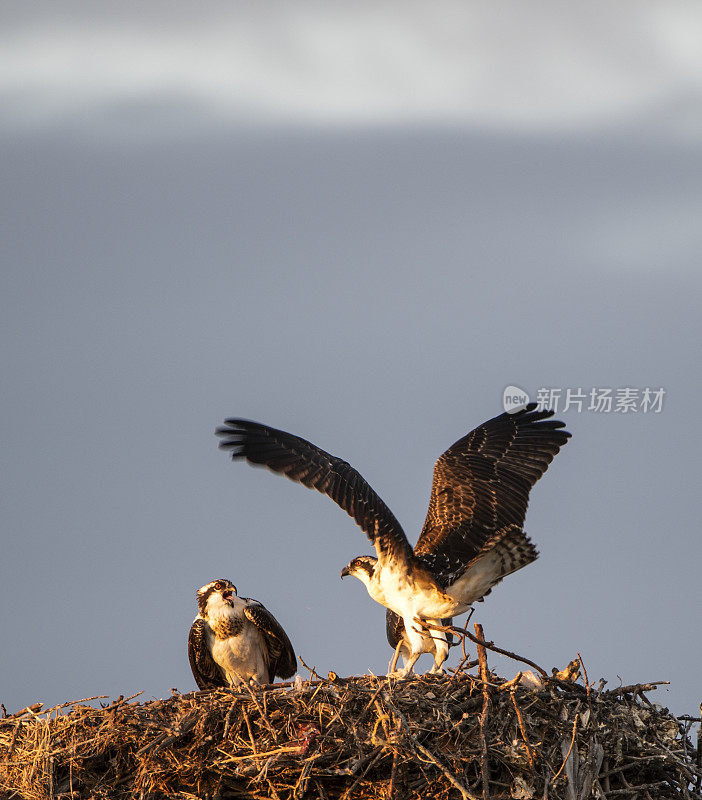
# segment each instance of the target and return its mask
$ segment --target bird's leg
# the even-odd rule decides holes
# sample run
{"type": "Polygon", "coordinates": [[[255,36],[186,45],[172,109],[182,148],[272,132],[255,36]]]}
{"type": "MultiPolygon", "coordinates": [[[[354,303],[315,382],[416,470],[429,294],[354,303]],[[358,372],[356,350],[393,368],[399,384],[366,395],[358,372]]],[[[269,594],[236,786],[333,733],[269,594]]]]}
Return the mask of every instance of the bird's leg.
{"type": "MultiPolygon", "coordinates": [[[[449,649],[448,642],[446,638],[446,634],[442,631],[438,631],[425,627],[422,620],[417,617],[417,621],[422,625],[422,635],[427,638],[431,639],[434,650],[434,663],[432,667],[429,671],[431,675],[443,675],[444,671],[442,665],[448,657],[449,649]]],[[[440,625],[441,621],[437,619],[427,619],[426,622],[435,625],[440,625]]]]}
{"type": "Polygon", "coordinates": [[[397,674],[400,679],[408,677],[413,671],[413,668],[415,663],[418,659],[422,653],[421,649],[420,651],[416,652],[412,652],[408,658],[402,670],[401,669],[397,674]]]}
{"type": "Polygon", "coordinates": [[[399,678],[404,678],[411,674],[415,663],[424,651],[424,636],[423,632],[415,627],[415,621],[421,625],[419,618],[407,616],[403,618],[405,630],[410,647],[410,652],[406,659],[404,667],[397,674],[399,678]]]}
{"type": "MultiPolygon", "coordinates": [[[[430,674],[445,674],[442,665],[448,657],[449,648],[445,632],[432,630],[426,627],[425,622],[437,625],[441,624],[440,620],[431,619],[423,620],[418,616],[412,621],[420,627],[413,626],[413,630],[425,639],[431,639],[435,655],[434,664],[429,671],[430,674]]],[[[423,645],[423,650],[426,646],[427,645],[423,645]]],[[[427,652],[432,652],[428,649],[427,652]]]]}
{"type": "Polygon", "coordinates": [[[433,674],[444,674],[444,670],[442,666],[448,657],[449,651],[448,645],[446,641],[433,637],[435,640],[435,657],[434,664],[430,671],[433,674]]]}
{"type": "Polygon", "coordinates": [[[395,651],[389,665],[388,676],[393,675],[395,672],[397,667],[397,663],[399,659],[401,648],[402,650],[403,642],[401,638],[395,649],[395,651]]]}

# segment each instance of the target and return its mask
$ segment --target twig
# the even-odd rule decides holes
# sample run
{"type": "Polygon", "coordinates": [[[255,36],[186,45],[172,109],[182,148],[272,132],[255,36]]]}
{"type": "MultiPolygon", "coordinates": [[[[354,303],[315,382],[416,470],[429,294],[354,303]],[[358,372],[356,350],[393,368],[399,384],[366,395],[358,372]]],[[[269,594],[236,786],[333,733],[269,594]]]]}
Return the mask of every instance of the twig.
{"type": "Polygon", "coordinates": [[[310,672],[310,674],[320,681],[321,683],[325,683],[321,676],[319,676],[314,667],[310,667],[306,664],[301,655],[298,657],[303,666],[310,672]]]}
{"type": "Polygon", "coordinates": [[[49,788],[49,796],[50,800],[54,800],[55,796],[54,777],[54,757],[49,757],[47,761],[48,782],[49,788]]]}
{"type": "Polygon", "coordinates": [[[637,759],[611,769],[606,768],[598,777],[600,780],[609,778],[619,773],[635,768],[641,768],[641,759],[637,759]]]}
{"type": "Polygon", "coordinates": [[[489,800],[489,782],[488,753],[486,733],[490,702],[490,697],[488,684],[489,678],[486,653],[484,645],[484,635],[482,625],[475,622],[474,626],[476,634],[475,638],[479,663],[480,676],[482,683],[483,702],[480,720],[480,731],[482,755],[481,764],[482,790],[483,800],[489,800]]]}
{"type": "Polygon", "coordinates": [[[383,747],[379,745],[371,754],[368,758],[367,765],[363,771],[346,790],[341,797],[341,800],[345,800],[349,797],[351,793],[375,764],[384,754],[383,747]]]}
{"type": "Polygon", "coordinates": [[[223,733],[223,738],[226,739],[228,735],[231,724],[231,721],[238,702],[236,698],[232,700],[229,710],[226,715],[224,728],[223,733]]]}
{"type": "Polygon", "coordinates": [[[610,788],[609,767],[609,759],[605,757],[603,764],[603,771],[598,777],[598,784],[601,779],[603,782],[602,788],[605,795],[609,792],[610,788]]]}
{"type": "MultiPolygon", "coordinates": [[[[468,660],[468,656],[465,645],[466,636],[461,637],[461,642],[463,657],[463,661],[462,663],[468,660]]],[[[473,614],[476,609],[472,607],[464,623],[463,629],[467,634],[468,625],[473,614]]]]}
{"type": "Polygon", "coordinates": [[[248,760],[274,756],[285,753],[299,753],[300,749],[299,745],[289,745],[276,748],[272,750],[256,752],[240,756],[232,756],[221,748],[217,748],[218,752],[222,753],[226,758],[219,760],[221,764],[232,762],[240,762],[248,760]]]}
{"type": "Polygon", "coordinates": [[[497,687],[498,692],[509,691],[512,693],[519,684],[523,674],[520,670],[512,679],[501,684],[497,687]]]}
{"type": "Polygon", "coordinates": [[[590,699],[590,686],[587,671],[582,658],[580,652],[577,652],[578,658],[583,671],[583,676],[585,680],[586,690],[588,702],[590,699]]]}
{"type": "MultiPolygon", "coordinates": [[[[56,710],[79,704],[88,702],[99,699],[105,699],[109,698],[109,695],[99,695],[66,702],[41,711],[42,714],[48,714],[56,710]]],[[[144,692],[139,692],[133,696],[136,697],[144,692]]],[[[30,711],[34,708],[33,706],[26,710],[30,711]]]]}
{"type": "Polygon", "coordinates": [[[371,707],[376,699],[383,688],[383,684],[380,683],[365,707],[361,712],[356,721],[356,723],[360,722],[371,707]]]}
{"type": "Polygon", "coordinates": [[[245,685],[248,690],[253,701],[259,713],[260,717],[264,722],[272,735],[273,739],[277,742],[277,734],[257,700],[251,687],[247,682],[245,685]]]}
{"type": "Polygon", "coordinates": [[[469,654],[464,657],[458,665],[453,671],[450,677],[452,681],[457,677],[458,673],[462,671],[465,667],[466,670],[470,669],[479,664],[479,660],[469,660],[469,654]]]}
{"type": "Polygon", "coordinates": [[[39,712],[43,705],[42,701],[26,707],[21,710],[14,713],[6,716],[3,720],[12,720],[22,716],[26,714],[35,714],[39,712]]]}
{"type": "Polygon", "coordinates": [[[671,681],[659,681],[642,684],[637,684],[618,687],[610,690],[606,690],[603,694],[609,696],[617,696],[623,694],[630,694],[650,691],[655,690],[658,685],[669,685],[671,681]]]}
{"type": "Polygon", "coordinates": [[[439,626],[423,620],[423,625],[430,629],[454,633],[460,636],[466,635],[473,643],[481,645],[487,649],[508,657],[512,659],[526,664],[537,670],[545,679],[552,680],[545,670],[531,660],[499,647],[492,642],[482,642],[469,632],[455,626],[439,626]]]}
{"type": "Polygon", "coordinates": [[[21,729],[21,724],[20,726],[19,721],[15,726],[9,747],[7,751],[7,755],[8,763],[13,753],[18,735],[21,729]]]}
{"type": "Polygon", "coordinates": [[[529,744],[525,729],[523,717],[520,709],[517,703],[514,688],[510,692],[511,699],[514,706],[523,740],[527,751],[529,762],[532,767],[534,762],[533,758],[533,754],[529,744]]]}
{"type": "Polygon", "coordinates": [[[293,800],[297,800],[303,796],[306,791],[309,780],[309,775],[312,768],[312,762],[310,761],[305,764],[297,781],[293,789],[293,795],[292,793],[293,800]]]}
{"type": "Polygon", "coordinates": [[[251,727],[249,718],[247,712],[244,707],[242,710],[250,741],[252,750],[254,755],[256,756],[258,755],[256,746],[251,727]]]}
{"type": "Polygon", "coordinates": [[[398,751],[396,747],[393,747],[393,757],[391,769],[390,784],[389,782],[388,796],[389,800],[394,800],[395,782],[397,770],[398,751]]]}
{"type": "MultiPolygon", "coordinates": [[[[398,757],[398,749],[395,743],[393,743],[393,756],[388,794],[388,800],[394,800],[395,782],[397,773],[398,757]]],[[[398,736],[401,728],[401,723],[399,719],[396,719],[395,728],[395,740],[398,736]]]]}
{"type": "Polygon", "coordinates": [[[628,794],[636,798],[640,797],[640,792],[649,789],[654,789],[665,785],[665,781],[661,781],[659,782],[652,783],[645,786],[627,786],[627,788],[611,790],[611,791],[607,793],[607,798],[628,794]]]}
{"type": "Polygon", "coordinates": [[[553,777],[551,780],[552,784],[556,780],[562,771],[566,764],[571,754],[574,745],[576,734],[577,725],[579,717],[579,713],[576,713],[573,725],[572,737],[571,739],[570,746],[567,752],[563,762],[557,773],[553,777]]]}
{"type": "Polygon", "coordinates": [[[185,714],[176,721],[172,730],[163,732],[150,742],[141,748],[137,753],[138,756],[142,756],[151,750],[158,752],[179,739],[194,728],[199,718],[199,712],[196,710],[185,714]]]}

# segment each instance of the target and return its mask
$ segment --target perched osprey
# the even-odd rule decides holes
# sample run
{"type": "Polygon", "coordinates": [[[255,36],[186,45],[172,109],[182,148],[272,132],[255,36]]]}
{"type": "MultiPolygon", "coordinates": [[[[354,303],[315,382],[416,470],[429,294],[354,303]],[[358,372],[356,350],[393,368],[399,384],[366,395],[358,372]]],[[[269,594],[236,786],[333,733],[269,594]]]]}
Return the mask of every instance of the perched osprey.
{"type": "Polygon", "coordinates": [[[374,545],[378,557],[358,556],[345,567],[340,576],[353,575],[364,583],[371,597],[401,618],[403,626],[388,616],[389,641],[396,644],[396,656],[405,648],[406,662],[400,676],[407,675],[422,652],[434,652],[436,672],[448,655],[448,644],[443,633],[421,630],[421,620],[434,622],[466,612],[473,603],[483,598],[501,579],[536,559],[538,553],[522,529],[531,487],[541,477],[556,454],[570,437],[562,422],[551,420],[553,411],[537,411],[535,402],[514,413],[505,413],[488,421],[454,443],[436,462],[428,512],[420,537],[413,550],[403,530],[389,508],[352,466],[301,438],[248,420],[229,419],[215,432],[222,437],[219,447],[230,450],[233,458],[264,466],[329,496],[356,521],[374,545]]]}
{"type": "Polygon", "coordinates": [[[268,610],[256,600],[238,597],[236,588],[229,580],[220,578],[200,588],[197,592],[199,612],[191,627],[188,642],[188,655],[194,678],[200,689],[232,686],[251,682],[265,684],[272,683],[276,675],[282,678],[292,677],[296,670],[296,657],[292,646],[282,627],[268,610]]]}

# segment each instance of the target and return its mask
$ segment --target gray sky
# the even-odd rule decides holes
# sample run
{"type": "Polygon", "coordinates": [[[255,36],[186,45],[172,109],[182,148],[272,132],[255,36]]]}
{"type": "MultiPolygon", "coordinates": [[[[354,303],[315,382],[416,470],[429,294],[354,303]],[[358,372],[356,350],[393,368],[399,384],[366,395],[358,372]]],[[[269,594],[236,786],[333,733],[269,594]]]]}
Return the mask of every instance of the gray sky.
{"type": "MultiPolygon", "coordinates": [[[[10,711],[40,699],[50,704],[90,695],[144,692],[146,698],[194,688],[185,647],[197,586],[225,576],[276,614],[307,663],[345,675],[387,669],[383,611],[356,581],[339,581],[340,568],[370,547],[352,521],[326,498],[263,471],[232,463],[217,449],[213,429],[225,416],[246,416],[301,435],[353,463],[394,511],[414,543],[424,518],[434,460],[458,437],[501,411],[503,388],[666,388],[662,413],[560,412],[574,437],[533,491],[526,529],[541,550],[539,561],[507,579],[476,611],[490,638],[546,667],[563,666],[580,651],[592,679],[672,682],[654,698],[678,712],[694,713],[700,700],[699,571],[699,362],[702,235],[702,11],[680,2],[597,6],[453,4],[149,4],[3,4],[0,38],[2,281],[0,296],[3,557],[0,562],[0,699],[10,711]]],[[[494,656],[490,665],[510,677],[518,665],[494,656]]]]}

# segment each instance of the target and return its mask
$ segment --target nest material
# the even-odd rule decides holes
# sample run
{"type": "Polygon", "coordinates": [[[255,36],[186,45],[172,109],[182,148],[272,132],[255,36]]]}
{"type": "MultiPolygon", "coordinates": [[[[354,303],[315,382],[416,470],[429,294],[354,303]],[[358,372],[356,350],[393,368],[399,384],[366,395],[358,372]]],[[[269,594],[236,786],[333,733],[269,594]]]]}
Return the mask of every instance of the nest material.
{"type": "Polygon", "coordinates": [[[493,798],[582,800],[586,798],[700,798],[700,766],[688,735],[694,718],[679,719],[646,698],[652,683],[604,691],[550,678],[534,691],[484,671],[487,682],[462,671],[453,676],[423,676],[401,681],[372,677],[318,679],[273,687],[196,692],[144,703],[121,698],[99,709],[80,701],[40,713],[30,709],[0,720],[0,797],[45,800],[56,798],[276,798],[283,800],[302,798],[493,798]]]}
{"type": "Polygon", "coordinates": [[[455,678],[427,677],[398,682],[372,677],[311,682],[297,688],[192,693],[146,703],[117,701],[102,709],[76,704],[66,713],[25,714],[0,721],[0,783],[5,797],[42,798],[211,797],[302,798],[474,797],[483,795],[483,731],[487,752],[488,793],[492,798],[564,798],[593,796],[669,798],[702,797],[694,788],[699,776],[684,722],[645,700],[645,686],[629,687],[629,691],[598,692],[552,686],[540,691],[506,687],[493,676],[488,712],[481,732],[483,689],[481,681],[463,673],[455,678]]]}

